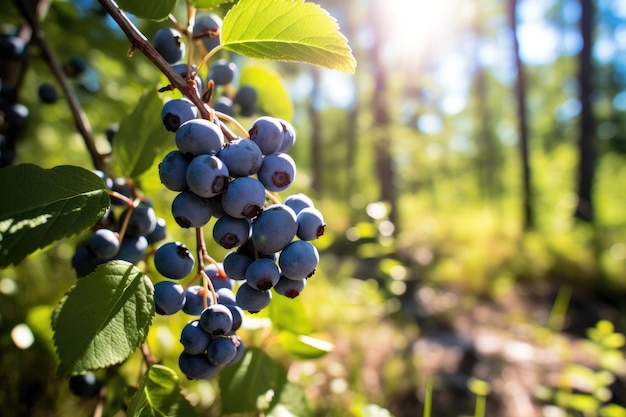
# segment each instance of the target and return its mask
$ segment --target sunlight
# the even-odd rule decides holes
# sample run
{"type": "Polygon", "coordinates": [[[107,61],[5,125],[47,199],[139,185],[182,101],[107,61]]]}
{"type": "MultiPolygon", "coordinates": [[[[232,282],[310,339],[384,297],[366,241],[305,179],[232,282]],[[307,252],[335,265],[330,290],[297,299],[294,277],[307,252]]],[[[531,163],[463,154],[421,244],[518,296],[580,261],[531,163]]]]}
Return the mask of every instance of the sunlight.
{"type": "Polygon", "coordinates": [[[388,44],[385,52],[390,55],[389,59],[413,63],[419,63],[426,52],[431,48],[437,45],[441,38],[455,30],[457,26],[460,11],[467,11],[466,7],[459,7],[459,2],[455,0],[441,0],[437,1],[423,0],[399,0],[385,1],[379,0],[377,7],[378,15],[384,22],[384,31],[388,44]]]}

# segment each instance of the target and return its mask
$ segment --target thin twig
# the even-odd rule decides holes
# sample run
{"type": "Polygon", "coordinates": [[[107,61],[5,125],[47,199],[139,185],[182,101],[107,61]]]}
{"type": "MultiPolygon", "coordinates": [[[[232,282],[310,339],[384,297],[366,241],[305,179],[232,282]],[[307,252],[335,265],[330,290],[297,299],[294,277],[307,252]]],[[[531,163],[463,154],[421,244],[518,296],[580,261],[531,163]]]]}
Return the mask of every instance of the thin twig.
{"type": "Polygon", "coordinates": [[[168,79],[173,87],[178,89],[190,100],[197,106],[202,118],[209,119],[210,115],[208,108],[199,96],[195,87],[176,72],[172,67],[154,48],[147,39],[135,25],[130,21],[126,15],[113,0],[99,0],[99,2],[107,12],[115,21],[125,34],[131,43],[132,47],[141,51],[168,79]]]}
{"type": "Polygon", "coordinates": [[[61,88],[66,98],[78,130],[81,135],[93,162],[94,168],[104,171],[106,166],[103,158],[98,151],[96,147],[91,126],[87,117],[83,110],[77,97],[74,92],[68,79],[63,70],[61,65],[54,52],[48,43],[44,32],[41,27],[38,16],[27,6],[25,2],[18,0],[14,0],[16,7],[32,29],[32,37],[41,50],[43,58],[48,64],[50,68],[61,88]]]}

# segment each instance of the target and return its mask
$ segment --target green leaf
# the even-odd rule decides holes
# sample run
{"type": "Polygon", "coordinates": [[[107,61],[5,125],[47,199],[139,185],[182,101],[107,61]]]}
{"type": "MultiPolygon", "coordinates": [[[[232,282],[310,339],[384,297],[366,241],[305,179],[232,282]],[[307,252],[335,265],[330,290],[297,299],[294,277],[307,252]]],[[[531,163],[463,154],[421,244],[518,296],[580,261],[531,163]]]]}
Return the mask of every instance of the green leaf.
{"type": "Polygon", "coordinates": [[[283,386],[286,380],[286,371],[283,367],[272,360],[268,355],[258,348],[249,348],[239,362],[233,366],[225,367],[221,372],[219,382],[220,391],[222,395],[222,412],[225,414],[249,412],[267,410],[271,402],[283,386]]]}
{"type": "Polygon", "coordinates": [[[165,129],[161,121],[160,116],[163,103],[156,90],[150,89],[141,97],[132,113],[121,122],[113,143],[113,154],[115,158],[116,170],[121,176],[135,180],[155,163],[155,159],[164,149],[172,146],[175,140],[173,134],[165,129]]]}
{"type": "Polygon", "coordinates": [[[54,242],[59,239],[73,235],[90,227],[102,217],[110,205],[110,199],[106,191],[106,187],[102,179],[89,170],[73,166],[59,166],[48,170],[31,164],[21,164],[3,168],[0,173],[0,269],[19,262],[29,254],[54,242]]]}
{"type": "Polygon", "coordinates": [[[333,349],[333,345],[330,342],[307,335],[297,334],[286,331],[279,332],[279,342],[282,348],[294,357],[301,359],[314,359],[319,358],[327,354],[333,349]]]}
{"type": "Polygon", "coordinates": [[[268,307],[269,317],[272,321],[272,325],[278,330],[286,330],[296,334],[308,334],[312,332],[312,327],[311,322],[306,310],[303,302],[298,298],[291,299],[280,295],[275,295],[268,307]]]}
{"type": "Polygon", "coordinates": [[[141,18],[156,20],[160,20],[164,19],[172,12],[177,0],[118,0],[117,2],[120,8],[141,18]]]}
{"type": "Polygon", "coordinates": [[[294,114],[294,107],[288,90],[282,78],[277,72],[267,68],[259,66],[246,66],[241,72],[239,82],[241,86],[250,86],[256,89],[258,96],[258,104],[261,109],[269,115],[291,121],[294,114]]]}
{"type": "Polygon", "coordinates": [[[356,67],[356,63],[346,39],[340,32],[336,20],[323,9],[319,5],[301,0],[240,0],[226,15],[223,21],[221,40],[222,47],[232,51],[252,58],[309,63],[354,74],[356,67]]]}
{"type": "Polygon", "coordinates": [[[208,10],[213,9],[223,4],[230,3],[231,3],[237,0],[192,0],[192,4],[195,8],[200,9],[208,10]]]}
{"type": "Polygon", "coordinates": [[[181,393],[177,374],[171,368],[157,364],[150,367],[144,376],[139,388],[131,400],[127,414],[128,417],[147,417],[160,416],[195,417],[197,414],[187,399],[181,393]]]}
{"type": "Polygon", "coordinates": [[[269,417],[306,417],[313,416],[313,414],[306,396],[304,389],[300,386],[290,382],[286,381],[278,396],[276,396],[272,406],[266,415],[269,417]]]}
{"type": "Polygon", "coordinates": [[[145,339],[154,314],[153,286],[149,278],[130,263],[122,261],[113,261],[98,266],[94,272],[78,280],[70,289],[57,308],[53,317],[54,338],[59,359],[58,375],[65,376],[106,367],[119,363],[127,358],[145,339]]]}

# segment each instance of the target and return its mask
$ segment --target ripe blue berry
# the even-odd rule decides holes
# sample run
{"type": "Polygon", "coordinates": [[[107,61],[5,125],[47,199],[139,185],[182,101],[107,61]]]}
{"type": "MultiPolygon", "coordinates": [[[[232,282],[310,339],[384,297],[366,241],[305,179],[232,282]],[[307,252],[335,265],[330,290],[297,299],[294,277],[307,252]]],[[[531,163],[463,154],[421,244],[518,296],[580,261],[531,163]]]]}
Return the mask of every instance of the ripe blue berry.
{"type": "Polygon", "coordinates": [[[297,215],[302,209],[309,207],[314,207],[314,203],[309,197],[302,193],[297,193],[288,196],[282,203],[292,208],[297,215]]]}
{"type": "Polygon", "coordinates": [[[222,160],[229,170],[229,174],[233,177],[244,177],[256,174],[261,166],[263,160],[263,156],[261,150],[255,142],[245,139],[237,139],[230,142],[219,152],[218,157],[222,160]]]}
{"type": "Polygon", "coordinates": [[[222,207],[226,213],[235,218],[252,218],[257,216],[261,211],[265,202],[265,189],[262,183],[255,178],[247,177],[239,177],[231,181],[226,191],[222,197],[222,207]]]}
{"type": "Polygon", "coordinates": [[[207,357],[211,363],[217,366],[224,366],[231,362],[235,358],[237,351],[237,344],[239,343],[234,337],[226,336],[219,336],[212,339],[207,348],[207,357]]]}
{"type": "Polygon", "coordinates": [[[175,135],[175,141],[178,148],[182,153],[194,156],[206,154],[209,155],[215,154],[221,150],[224,144],[224,138],[223,133],[216,123],[203,119],[192,119],[180,125],[175,135]]]}
{"type": "Polygon", "coordinates": [[[213,155],[201,155],[196,157],[191,161],[187,170],[187,182],[190,190],[194,193],[201,197],[209,198],[224,192],[228,186],[229,175],[228,170],[220,159],[213,155]]]}
{"type": "Polygon", "coordinates": [[[204,226],[211,218],[213,213],[209,199],[200,197],[191,191],[187,190],[180,193],[176,196],[172,202],[172,214],[177,224],[183,228],[195,228],[204,226]]]}
{"type": "Polygon", "coordinates": [[[153,43],[154,47],[159,53],[168,63],[173,64],[179,61],[183,58],[185,50],[185,46],[182,41],[182,35],[177,30],[169,28],[162,28],[157,31],[154,36],[153,43]]]}
{"type": "Polygon", "coordinates": [[[283,191],[289,187],[294,181],[296,173],[296,164],[292,157],[285,153],[274,153],[264,157],[262,164],[258,172],[258,178],[267,190],[277,192],[283,191]]]}
{"type": "Polygon", "coordinates": [[[155,267],[160,274],[171,279],[181,279],[188,275],[193,269],[195,262],[194,258],[190,250],[181,242],[169,242],[162,245],[155,251],[154,258],[155,267]]]}
{"type": "Polygon", "coordinates": [[[119,235],[110,229],[97,229],[90,237],[88,241],[89,247],[99,260],[107,260],[112,258],[116,255],[120,248],[119,235]]]}
{"type": "Polygon", "coordinates": [[[224,258],[223,262],[223,266],[224,270],[229,277],[234,280],[245,280],[245,272],[249,266],[253,261],[249,256],[236,252],[229,252],[224,258]]]}
{"type": "Polygon", "coordinates": [[[326,224],[324,221],[322,213],[318,209],[309,207],[300,211],[297,216],[298,228],[297,235],[300,239],[309,241],[316,239],[324,234],[326,224]]]}
{"type": "Polygon", "coordinates": [[[267,116],[262,116],[254,121],[249,132],[250,138],[252,140],[258,145],[264,156],[278,151],[282,145],[283,137],[283,128],[278,119],[267,116]]]}
{"type": "Polygon", "coordinates": [[[219,304],[215,304],[206,308],[200,315],[200,326],[208,333],[212,335],[222,335],[231,331],[233,322],[232,312],[225,305],[219,304]]]}
{"type": "Polygon", "coordinates": [[[218,372],[220,368],[210,362],[206,354],[194,355],[183,351],[179,357],[179,369],[190,379],[209,379],[215,376],[218,372]]]}
{"type": "Polygon", "coordinates": [[[225,248],[228,249],[238,246],[246,242],[249,238],[251,230],[251,224],[249,220],[244,218],[235,218],[228,215],[224,215],[217,220],[213,228],[213,237],[216,243],[225,248]]]}
{"type": "Polygon", "coordinates": [[[158,168],[160,181],[167,189],[174,191],[183,191],[188,188],[186,178],[186,174],[190,159],[178,150],[170,151],[159,164],[158,168]]]}
{"type": "Polygon", "coordinates": [[[181,124],[198,117],[198,109],[189,99],[185,98],[180,99],[174,99],[167,102],[162,106],[161,118],[166,129],[173,132],[177,131],[181,124]]]}
{"type": "Polygon", "coordinates": [[[181,310],[185,302],[185,290],[180,284],[170,281],[160,281],[154,285],[154,293],[155,311],[161,315],[169,315],[174,314],[181,310]]]}
{"type": "Polygon", "coordinates": [[[199,320],[194,320],[185,325],[182,330],[181,333],[180,341],[183,346],[185,352],[195,355],[205,353],[211,340],[211,336],[199,326],[199,320]]]}
{"type": "Polygon", "coordinates": [[[298,296],[302,291],[306,285],[307,280],[306,278],[298,279],[292,279],[285,276],[281,275],[279,282],[274,286],[274,290],[279,294],[285,296],[289,298],[294,298],[298,296]]]}
{"type": "Polygon", "coordinates": [[[205,298],[208,306],[210,306],[213,302],[212,297],[204,290],[203,286],[198,285],[194,285],[188,287],[185,291],[185,302],[182,308],[183,312],[187,314],[195,316],[199,316],[205,308],[205,298]]]}
{"type": "Polygon", "coordinates": [[[245,274],[246,282],[249,286],[258,290],[268,290],[278,283],[280,276],[280,272],[278,267],[274,261],[266,258],[259,258],[253,262],[247,269],[245,274]]]}
{"type": "Polygon", "coordinates": [[[256,313],[268,306],[272,298],[272,292],[269,290],[258,290],[253,288],[245,283],[237,289],[236,298],[237,303],[242,309],[252,313],[256,313]]]}
{"type": "Polygon", "coordinates": [[[296,234],[297,230],[297,219],[293,210],[289,207],[283,204],[275,204],[264,208],[252,225],[252,232],[251,239],[256,249],[263,254],[269,254],[281,251],[284,248],[292,241],[296,234]]]}
{"type": "Polygon", "coordinates": [[[293,279],[309,278],[314,272],[319,262],[319,254],[317,250],[312,244],[307,241],[300,240],[296,240],[283,249],[279,257],[278,264],[283,274],[287,277],[293,279]]]}

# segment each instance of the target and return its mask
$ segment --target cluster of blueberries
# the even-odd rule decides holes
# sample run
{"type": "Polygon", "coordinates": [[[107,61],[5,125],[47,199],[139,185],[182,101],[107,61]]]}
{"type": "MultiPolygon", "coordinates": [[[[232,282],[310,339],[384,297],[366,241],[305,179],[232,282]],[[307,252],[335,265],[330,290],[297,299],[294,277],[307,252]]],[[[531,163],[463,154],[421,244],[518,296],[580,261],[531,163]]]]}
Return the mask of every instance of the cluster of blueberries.
{"type": "MultiPolygon", "coordinates": [[[[123,260],[135,264],[145,259],[149,251],[150,247],[165,239],[167,234],[165,219],[157,216],[150,201],[146,200],[140,201],[132,211],[127,202],[128,200],[112,197],[111,206],[107,212],[94,227],[94,231],[86,238],[79,242],[72,258],[71,263],[79,278],[88,275],[99,265],[114,260],[123,260]],[[120,239],[120,232],[126,220],[124,237],[120,239]]],[[[101,171],[93,171],[102,178],[109,190],[114,191],[133,201],[135,194],[131,183],[121,176],[113,180],[101,171]]]]}
{"type": "MultiPolygon", "coordinates": [[[[204,81],[198,76],[195,77],[195,84],[199,94],[203,94],[203,85],[208,85],[210,80],[216,90],[210,91],[215,99],[210,98],[213,109],[233,117],[237,114],[246,117],[254,115],[257,111],[257,91],[253,86],[241,85],[234,89],[234,84],[237,74],[237,67],[235,63],[224,59],[220,59],[211,65],[209,72],[204,81]],[[220,94],[215,94],[219,88],[220,94]]],[[[181,62],[185,54],[185,45],[181,33],[174,28],[161,28],[154,34],[153,43],[155,50],[183,77],[187,77],[187,64],[181,62]]],[[[221,18],[213,13],[200,13],[196,15],[193,28],[192,39],[201,41],[206,51],[210,51],[220,44],[219,34],[222,24],[221,18]]]]}
{"type": "MultiPolygon", "coordinates": [[[[158,273],[168,279],[155,283],[155,307],[158,314],[169,315],[181,311],[194,317],[183,329],[181,336],[183,350],[178,360],[181,371],[190,378],[204,379],[213,377],[222,367],[235,363],[243,355],[244,344],[236,332],[242,324],[244,312],[256,313],[268,306],[274,293],[292,298],[300,294],[319,263],[319,254],[312,242],[324,233],[325,224],[323,216],[310,198],[301,193],[291,194],[281,203],[276,193],[284,191],[292,185],[296,175],[296,163],[288,153],[296,141],[296,132],[287,120],[261,115],[252,124],[246,137],[235,137],[218,115],[211,120],[200,118],[198,109],[187,97],[168,100],[163,106],[161,116],[165,129],[174,133],[176,148],[167,154],[159,164],[159,178],[166,188],[177,193],[172,202],[171,211],[176,223],[183,228],[203,228],[213,219],[212,237],[218,245],[230,250],[221,263],[211,264],[184,286],[178,282],[192,273],[196,264],[195,256],[184,243],[171,241],[163,244],[154,252],[154,264],[158,273]],[[200,274],[203,278],[201,284],[193,285],[200,274]]],[[[187,65],[179,63],[185,53],[181,35],[172,29],[160,29],[153,40],[155,48],[182,75],[186,75],[187,65]]],[[[219,59],[209,70],[206,83],[215,86],[225,86],[232,82],[237,67],[233,64],[219,59]]],[[[194,34],[212,34],[220,28],[216,18],[201,14],[196,21],[194,34]]],[[[223,96],[207,104],[215,110],[232,117],[234,113],[223,96]]],[[[241,114],[252,115],[256,111],[250,103],[239,100],[241,114]]],[[[202,95],[202,80],[197,78],[198,95],[202,95]]],[[[207,36],[206,42],[217,42],[213,36],[207,36]]]]}

